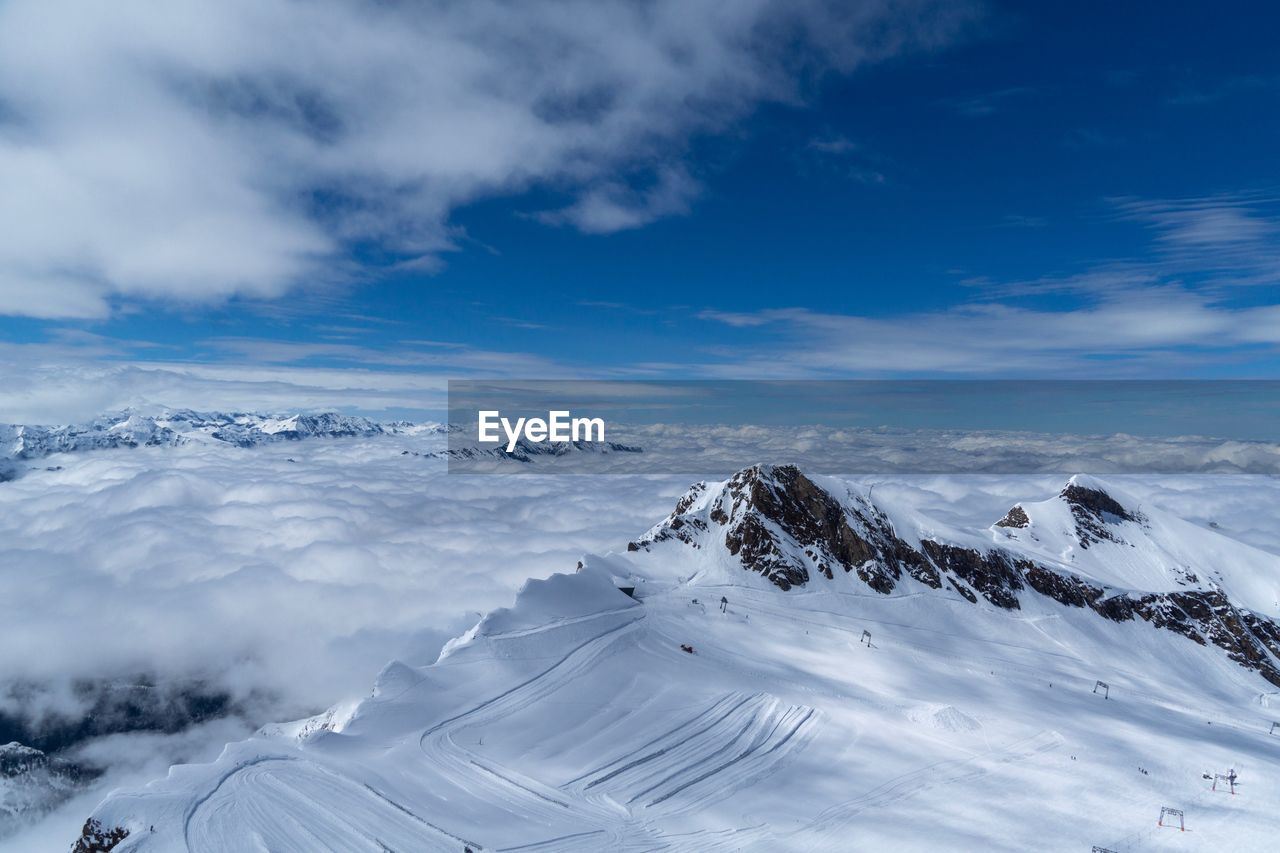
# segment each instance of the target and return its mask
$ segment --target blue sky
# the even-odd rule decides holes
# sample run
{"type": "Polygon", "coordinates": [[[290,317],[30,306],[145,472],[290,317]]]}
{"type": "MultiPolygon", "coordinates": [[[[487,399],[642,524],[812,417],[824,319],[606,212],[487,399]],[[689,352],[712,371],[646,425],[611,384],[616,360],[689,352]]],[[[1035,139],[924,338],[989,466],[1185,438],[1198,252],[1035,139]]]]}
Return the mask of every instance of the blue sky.
{"type": "MultiPolygon", "coordinates": [[[[376,21],[361,3],[321,3],[311,14],[288,0],[219,6],[227,30],[348,23],[353,43],[277,49],[235,41],[203,58],[174,60],[186,19],[149,20],[148,39],[125,35],[133,7],[84,23],[62,46],[101,61],[103,91],[78,92],[73,81],[19,91],[14,84],[57,60],[58,45],[0,62],[0,173],[28,181],[34,206],[6,210],[31,226],[0,251],[0,340],[14,362],[331,369],[444,376],[778,377],[815,376],[1276,377],[1280,359],[1280,246],[1280,56],[1271,43],[1280,12],[1262,4],[867,4],[851,21],[837,3],[742,3],[741,20],[726,23],[695,4],[670,4],[667,21],[638,20],[630,3],[595,3],[591,27],[554,4],[524,4],[525,26],[555,33],[560,53],[500,41],[506,17],[453,20],[439,3],[421,19],[376,21]],[[143,156],[102,157],[34,183],[32,149],[63,165],[105,133],[105,151],[158,151],[155,175],[143,156]],[[413,39],[427,32],[469,51],[420,69],[413,39]],[[113,72],[138,55],[171,61],[163,82],[113,72]],[[341,51],[344,91],[310,79],[334,60],[341,51]],[[202,158],[169,162],[171,151],[195,140],[202,158]],[[422,80],[402,93],[386,75],[422,80]],[[83,106],[104,93],[125,107],[83,106]]],[[[5,9],[10,36],[41,23],[39,3],[5,9]]]]}

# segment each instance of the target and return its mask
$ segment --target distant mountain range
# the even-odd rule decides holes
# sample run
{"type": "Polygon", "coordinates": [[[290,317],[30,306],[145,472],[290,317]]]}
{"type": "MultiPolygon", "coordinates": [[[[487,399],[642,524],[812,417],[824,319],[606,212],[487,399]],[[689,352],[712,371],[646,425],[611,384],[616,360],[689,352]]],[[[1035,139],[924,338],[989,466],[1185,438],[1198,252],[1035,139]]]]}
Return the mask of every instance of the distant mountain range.
{"type": "Polygon", "coordinates": [[[0,425],[0,458],[32,460],[56,453],[140,446],[176,446],[192,441],[215,441],[246,447],[272,442],[315,437],[354,437],[379,435],[403,431],[444,430],[439,424],[379,423],[366,418],[333,413],[299,414],[284,417],[255,413],[198,412],[190,410],[178,410],[150,416],[128,411],[106,414],[84,423],[58,426],[30,425],[0,425]]]}
{"type": "Polygon", "coordinates": [[[131,411],[106,414],[83,423],[67,425],[0,425],[0,481],[14,478],[21,470],[20,463],[35,461],[54,454],[122,448],[179,446],[190,443],[220,443],[245,448],[285,441],[319,438],[360,438],[401,435],[449,437],[449,447],[436,450],[405,450],[405,455],[462,460],[469,462],[491,461],[529,463],[538,460],[601,453],[639,453],[641,448],[614,442],[599,443],[584,441],[534,444],[522,438],[511,454],[497,446],[486,446],[458,434],[458,427],[434,422],[417,423],[405,421],[378,422],[364,417],[331,413],[280,415],[244,412],[199,412],[181,408],[150,416],[131,411]]]}

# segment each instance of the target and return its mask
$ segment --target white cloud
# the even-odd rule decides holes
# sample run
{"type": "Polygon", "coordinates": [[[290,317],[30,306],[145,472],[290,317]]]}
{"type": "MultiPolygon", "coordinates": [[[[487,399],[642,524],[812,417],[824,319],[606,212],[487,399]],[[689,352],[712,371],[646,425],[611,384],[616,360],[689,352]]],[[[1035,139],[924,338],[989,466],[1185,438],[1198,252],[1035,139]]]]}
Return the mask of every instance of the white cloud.
{"type": "MultiPolygon", "coordinates": [[[[709,427],[701,430],[655,426],[644,435],[677,439],[664,464],[683,473],[597,477],[444,475],[442,466],[399,451],[427,448],[429,439],[399,436],[367,440],[311,441],[246,449],[220,445],[107,451],[50,458],[62,471],[36,470],[0,489],[0,592],[8,616],[0,622],[0,684],[24,677],[46,684],[151,671],[165,680],[200,675],[239,694],[268,690],[275,700],[254,708],[264,722],[327,706],[347,695],[364,693],[389,657],[428,661],[446,638],[459,632],[481,611],[507,604],[523,579],[571,569],[582,552],[617,550],[665,515],[699,470],[734,457],[780,462],[835,444],[848,448],[850,460],[905,453],[946,460],[957,452],[1054,459],[1103,451],[1108,459],[1160,459],[1175,452],[1197,459],[1219,451],[1203,442],[1097,441],[1040,436],[935,434],[881,435],[816,428],[709,427]]],[[[1130,493],[1263,548],[1280,551],[1279,480],[1272,477],[1113,477],[1130,493]]],[[[113,768],[91,795],[75,800],[46,823],[0,846],[12,850],[44,849],[49,839],[68,838],[104,789],[157,777],[174,760],[211,760],[220,743],[244,736],[239,721],[224,721],[175,736],[128,735],[87,744],[82,755],[113,768]]],[[[882,495],[909,493],[919,510],[962,526],[990,524],[1015,501],[1047,496],[1062,486],[1060,475],[997,476],[864,478],[882,495]]]]}
{"type": "Polygon", "coordinates": [[[166,407],[180,408],[265,411],[270,412],[332,410],[359,412],[441,412],[444,408],[445,377],[438,372],[232,364],[86,362],[63,357],[55,361],[33,361],[19,349],[19,358],[4,361],[0,376],[5,389],[0,398],[0,422],[50,424],[82,421],[100,413],[131,408],[148,410],[166,407]]]}
{"type": "Polygon", "coordinates": [[[251,338],[209,338],[200,345],[222,351],[227,361],[182,362],[161,360],[151,345],[82,333],[65,333],[57,344],[0,344],[0,423],[52,424],[84,421],[104,412],[133,408],[145,411],[167,408],[246,410],[269,412],[340,411],[386,417],[443,418],[447,379],[517,375],[550,378],[586,375],[549,358],[525,352],[484,350],[457,343],[408,340],[393,342],[385,349],[342,343],[303,343],[251,338]]]}
{"type": "Polygon", "coordinates": [[[109,736],[89,743],[67,756],[107,771],[86,788],[31,825],[21,826],[15,834],[0,838],[0,853],[29,853],[33,851],[60,851],[69,848],[70,840],[78,837],[86,817],[109,791],[122,787],[137,787],[164,776],[172,765],[214,761],[227,743],[243,739],[252,734],[253,728],[236,718],[221,718],[172,734],[145,732],[109,736]]]}
{"type": "Polygon", "coordinates": [[[775,333],[770,341],[756,334],[748,345],[719,347],[712,352],[721,362],[704,367],[730,376],[791,377],[838,374],[895,375],[906,373],[944,373],[1005,376],[1073,374],[1085,379],[1131,375],[1177,375],[1183,367],[1230,360],[1235,349],[1253,344],[1275,344],[1276,306],[1227,308],[1200,295],[1172,287],[1154,287],[1141,291],[1124,290],[1081,307],[1044,311],[997,303],[972,303],[946,310],[882,317],[826,314],[803,308],[772,309],[753,312],[703,312],[702,318],[740,328],[766,329],[775,333]],[[1186,352],[1195,348],[1194,360],[1186,352]]]}
{"type": "Polygon", "coordinates": [[[1275,237],[1280,233],[1280,201],[1257,194],[1161,200],[1110,198],[1117,218],[1140,223],[1153,233],[1148,257],[1097,263],[1077,273],[1002,282],[978,275],[960,281],[982,298],[939,310],[874,316],[823,313],[803,306],[742,312],[707,309],[699,318],[753,333],[750,342],[716,347],[708,352],[717,360],[701,368],[719,375],[766,378],[837,375],[965,374],[987,376],[1074,376],[1078,378],[1169,377],[1275,356],[1280,305],[1231,303],[1233,295],[1280,281],[1280,258],[1275,237]],[[1025,307],[1020,298],[1062,296],[1059,307],[1025,307]]]}
{"type": "Polygon", "coordinates": [[[602,184],[589,190],[571,206],[562,209],[535,214],[538,220],[551,225],[570,224],[587,233],[607,233],[638,228],[660,218],[687,213],[699,189],[697,184],[684,170],[665,168],[660,170],[653,184],[642,189],[618,182],[602,184]]]}
{"type": "Polygon", "coordinates": [[[632,227],[686,210],[697,188],[679,164],[692,137],[722,129],[763,101],[798,100],[806,79],[948,40],[969,16],[969,10],[932,0],[838,2],[827,0],[743,0],[739,2],[587,0],[549,2],[385,3],[360,0],[182,0],[160,4],[131,0],[108,4],[14,0],[0,6],[0,186],[0,312],[40,317],[102,317],[122,298],[214,302],[234,296],[273,298],[298,285],[321,287],[351,275],[338,261],[353,245],[373,243],[403,262],[431,268],[457,237],[448,224],[451,210],[479,198],[545,186],[573,198],[558,219],[593,233],[632,227]]]}
{"type": "Polygon", "coordinates": [[[1148,223],[1158,230],[1158,240],[1166,244],[1203,248],[1261,241],[1277,233],[1278,227],[1273,213],[1269,215],[1265,208],[1275,208],[1276,200],[1259,197],[1223,195],[1217,196],[1167,200],[1150,200],[1130,198],[1113,199],[1113,204],[1128,218],[1148,223]]]}
{"type": "Polygon", "coordinates": [[[860,150],[860,146],[846,136],[835,134],[812,138],[807,144],[808,149],[824,154],[837,155],[850,154],[860,150]]]}
{"type": "Polygon", "coordinates": [[[198,675],[242,695],[274,696],[267,720],[317,710],[343,696],[364,693],[373,674],[394,655],[431,660],[442,642],[474,621],[476,612],[507,604],[523,579],[572,569],[581,553],[627,542],[665,512],[686,484],[682,478],[445,477],[441,462],[400,453],[437,446],[439,438],[398,436],[367,440],[316,440],[247,450],[216,444],[51,456],[18,480],[0,485],[0,596],[11,610],[0,629],[0,645],[6,649],[0,684],[26,679],[42,684],[153,673],[167,681],[198,675]]]}
{"type": "Polygon", "coordinates": [[[1148,251],[1128,258],[1100,260],[1075,273],[1051,273],[1032,279],[998,281],[979,274],[960,281],[991,298],[1072,294],[1095,298],[1125,299],[1146,289],[1192,289],[1214,297],[1261,285],[1274,287],[1280,280],[1280,199],[1259,193],[1240,193],[1175,199],[1109,198],[1107,219],[1140,224],[1150,235],[1148,251]]]}
{"type": "MultiPolygon", "coordinates": [[[[759,461],[812,463],[827,471],[837,457],[854,469],[915,457],[924,471],[964,464],[1000,470],[1011,461],[1023,470],[1063,470],[1064,465],[1195,467],[1230,462],[1258,470],[1275,471],[1276,447],[1183,439],[1098,438],[1025,434],[835,430],[819,427],[680,427],[660,425],[635,429],[647,452],[643,471],[610,476],[446,475],[441,462],[401,453],[439,447],[439,437],[405,436],[291,443],[244,449],[216,443],[50,456],[19,479],[0,485],[0,595],[10,614],[0,625],[0,685],[23,679],[53,685],[150,672],[166,680],[201,676],[242,696],[265,693],[275,700],[263,713],[288,716],[365,691],[371,676],[393,655],[430,660],[444,640],[466,628],[479,612],[507,604],[523,579],[571,569],[582,552],[618,550],[666,514],[690,481],[759,461]]],[[[985,525],[1004,513],[1003,504],[1054,488],[1055,474],[996,479],[1007,486],[984,504],[952,507],[985,525]]],[[[959,489],[988,488],[991,477],[876,477],[875,481],[942,485],[946,501],[959,489]]],[[[1277,547],[1270,501],[1235,523],[1265,547],[1277,547]]],[[[1217,481],[1210,475],[1179,479],[1188,489],[1217,481]]],[[[1274,490],[1274,479],[1254,478],[1274,490]]]]}

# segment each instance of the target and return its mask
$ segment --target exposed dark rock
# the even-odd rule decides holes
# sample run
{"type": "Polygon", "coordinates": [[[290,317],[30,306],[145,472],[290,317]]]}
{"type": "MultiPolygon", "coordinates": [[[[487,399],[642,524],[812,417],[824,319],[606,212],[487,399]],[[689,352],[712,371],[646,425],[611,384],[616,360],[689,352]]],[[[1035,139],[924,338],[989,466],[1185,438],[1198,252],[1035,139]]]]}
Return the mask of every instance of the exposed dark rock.
{"type": "Polygon", "coordinates": [[[699,547],[696,534],[707,529],[707,524],[702,518],[688,514],[693,504],[705,493],[707,486],[705,482],[699,482],[690,487],[677,503],[675,509],[667,519],[641,540],[628,543],[627,551],[638,551],[652,543],[676,539],[695,548],[699,547]]]}
{"type": "Polygon", "coordinates": [[[796,564],[778,549],[776,540],[760,518],[753,515],[746,517],[725,534],[725,544],[730,553],[739,557],[744,567],[757,572],[779,586],[784,591],[805,583],[810,579],[806,566],[796,564]]]}
{"type": "Polygon", "coordinates": [[[1036,591],[1068,606],[1077,607],[1093,606],[1103,594],[1103,590],[1087,583],[1076,577],[1059,573],[1032,562],[1023,574],[1029,586],[1036,591]]]}
{"type": "Polygon", "coordinates": [[[1103,616],[1115,622],[1131,621],[1134,617],[1137,605],[1135,601],[1126,594],[1118,594],[1103,598],[1093,603],[1090,607],[1103,616]]]}
{"type": "Polygon", "coordinates": [[[756,466],[737,473],[719,497],[710,517],[726,528],[724,544],[750,570],[758,572],[784,589],[809,582],[809,567],[832,579],[834,566],[855,574],[876,592],[890,593],[904,572],[936,589],[941,586],[941,577],[922,555],[896,537],[889,522],[864,500],[843,504],[793,466],[756,466]],[[779,535],[799,546],[806,559],[802,560],[779,540],[779,535]]]}
{"type": "Polygon", "coordinates": [[[597,454],[620,453],[644,453],[642,447],[610,441],[600,442],[583,440],[559,442],[535,442],[521,436],[509,453],[505,445],[475,446],[460,436],[452,435],[450,441],[450,446],[443,451],[424,454],[430,458],[443,458],[460,462],[500,460],[506,462],[532,463],[541,459],[566,457],[581,453],[597,454]]]}
{"type": "Polygon", "coordinates": [[[1126,521],[1135,521],[1139,518],[1127,510],[1117,501],[1104,491],[1084,487],[1073,483],[1067,485],[1060,494],[1073,508],[1088,512],[1098,519],[1103,519],[1107,515],[1111,515],[1126,521]]]}
{"type": "Polygon", "coordinates": [[[129,831],[122,827],[107,827],[96,819],[90,818],[84,824],[81,835],[71,847],[71,853],[109,853],[129,835],[129,831]]]}
{"type": "Polygon", "coordinates": [[[1020,505],[1015,505],[1006,514],[1002,519],[997,522],[995,526],[1009,528],[1024,528],[1030,525],[1030,520],[1025,511],[1020,505]]]}
{"type": "Polygon", "coordinates": [[[1240,614],[1241,620],[1246,628],[1271,654],[1280,660],[1280,625],[1266,618],[1249,611],[1241,610],[1240,614]]]}
{"type": "Polygon", "coordinates": [[[707,485],[705,481],[701,481],[691,486],[677,503],[673,515],[677,517],[687,513],[692,506],[707,490],[707,485]]]}
{"type": "MultiPolygon", "coordinates": [[[[692,512],[692,506],[705,496],[706,484],[697,484],[682,498],[669,519],[627,549],[647,549],[652,542],[677,539],[697,548],[704,535],[723,529],[724,545],[746,570],[759,573],[784,591],[810,583],[815,576],[833,580],[836,567],[853,574],[881,595],[892,593],[905,574],[937,590],[945,584],[972,604],[981,596],[997,607],[1016,610],[1027,588],[1068,607],[1087,608],[1110,621],[1125,622],[1140,618],[1160,629],[1178,633],[1199,644],[1219,647],[1233,660],[1280,687],[1280,625],[1263,616],[1237,608],[1217,589],[1146,594],[1097,586],[1065,570],[1046,565],[1001,548],[979,550],[924,538],[917,549],[899,537],[885,515],[867,500],[849,495],[840,501],[793,466],[755,466],[736,473],[703,514],[692,512]]],[[[1102,541],[1124,542],[1114,527],[1125,522],[1146,524],[1146,517],[1123,506],[1106,492],[1072,482],[1060,493],[1070,506],[1081,546],[1102,541]]],[[[1031,522],[1023,507],[1015,505],[997,526],[1026,527],[1031,522]]],[[[1181,580],[1191,586],[1199,583],[1192,567],[1181,567],[1181,580]]]]}
{"type": "Polygon", "coordinates": [[[1105,492],[1071,483],[1061,492],[1061,496],[1068,504],[1076,523],[1076,535],[1083,549],[1103,540],[1126,544],[1111,526],[1124,521],[1141,523],[1146,520],[1138,513],[1132,513],[1105,492]]]}
{"type": "Polygon", "coordinates": [[[993,604],[1006,609],[1020,609],[1016,592],[1024,587],[1018,568],[1019,564],[1000,551],[981,552],[924,539],[921,545],[929,559],[944,572],[958,576],[993,604]]]}
{"type": "Polygon", "coordinates": [[[1224,650],[1229,658],[1244,667],[1256,670],[1271,683],[1280,686],[1280,673],[1269,640],[1280,633],[1280,628],[1271,621],[1252,613],[1247,615],[1235,608],[1223,593],[1216,590],[1180,592],[1143,596],[1136,609],[1138,615],[1159,627],[1178,632],[1203,645],[1207,641],[1224,650]]]}

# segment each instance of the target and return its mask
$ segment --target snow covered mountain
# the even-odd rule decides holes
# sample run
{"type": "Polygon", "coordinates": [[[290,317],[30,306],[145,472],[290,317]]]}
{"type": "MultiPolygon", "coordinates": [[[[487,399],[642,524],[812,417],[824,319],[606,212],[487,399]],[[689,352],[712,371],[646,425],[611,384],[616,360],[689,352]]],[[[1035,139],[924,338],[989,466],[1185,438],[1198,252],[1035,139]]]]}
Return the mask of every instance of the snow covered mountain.
{"type": "Polygon", "coordinates": [[[143,790],[115,792],[94,811],[77,850],[367,850],[892,850],[1265,849],[1276,821],[1275,792],[1280,789],[1280,739],[1270,734],[1280,685],[1280,558],[1139,503],[1102,481],[1077,476],[1047,500],[1019,503],[988,529],[956,529],[897,499],[876,498],[838,479],[811,477],[792,467],[754,466],[721,483],[694,485],[667,518],[617,554],[584,557],[576,573],[526,583],[512,608],[495,611],[446,647],[432,667],[389,663],[366,700],[229,745],[215,764],[178,767],[143,790]],[[1166,808],[1178,810],[1188,832],[1157,825],[1166,808]]]}
{"type": "Polygon", "coordinates": [[[31,819],[33,815],[47,811],[75,793],[85,781],[94,775],[92,770],[16,742],[0,745],[0,832],[6,830],[10,824],[31,819]]]}
{"type": "Polygon", "coordinates": [[[328,413],[282,417],[252,413],[197,412],[189,410],[177,410],[149,416],[130,411],[104,415],[82,424],[55,426],[21,425],[0,425],[0,458],[31,460],[57,453],[139,446],[172,446],[195,440],[218,441],[245,447],[276,441],[316,437],[346,437],[379,435],[400,429],[401,425],[382,425],[365,418],[328,413]]]}
{"type": "Polygon", "coordinates": [[[19,462],[35,460],[57,453],[149,446],[176,446],[191,442],[213,442],[248,448],[275,442],[315,438],[363,438],[390,435],[431,436],[448,437],[448,448],[424,452],[408,451],[404,454],[463,461],[475,464],[492,462],[500,465],[616,453],[640,453],[642,448],[616,442],[572,442],[534,443],[522,438],[513,452],[462,437],[458,428],[447,424],[398,421],[381,423],[362,417],[328,413],[279,416],[257,413],[196,412],[189,410],[174,410],[151,416],[129,411],[104,415],[82,424],[55,426],[21,425],[0,425],[0,482],[19,474],[19,462]]]}
{"type": "Polygon", "coordinates": [[[564,460],[577,461],[574,457],[595,457],[611,454],[636,454],[644,452],[641,447],[612,441],[599,442],[595,441],[533,442],[523,437],[517,440],[513,450],[509,451],[504,447],[487,444],[457,435],[455,427],[450,427],[449,447],[437,455],[450,460],[467,463],[467,471],[482,471],[487,468],[483,463],[496,462],[504,466],[510,462],[531,463],[541,460],[564,460]]]}
{"type": "Polygon", "coordinates": [[[1074,476],[1054,499],[1016,506],[986,532],[945,530],[903,507],[889,512],[834,481],[822,478],[825,488],[793,467],[755,467],[742,471],[717,491],[696,484],[668,518],[628,548],[649,551],[655,543],[675,540],[695,548],[721,543],[747,569],[758,573],[784,590],[807,584],[816,573],[834,581],[834,571],[855,575],[867,587],[884,595],[893,592],[905,575],[920,584],[976,602],[979,596],[1000,609],[1019,610],[1027,590],[1121,623],[1138,618],[1202,644],[1211,643],[1280,688],[1280,559],[1163,513],[1150,518],[1120,493],[1091,477],[1074,476]]]}

